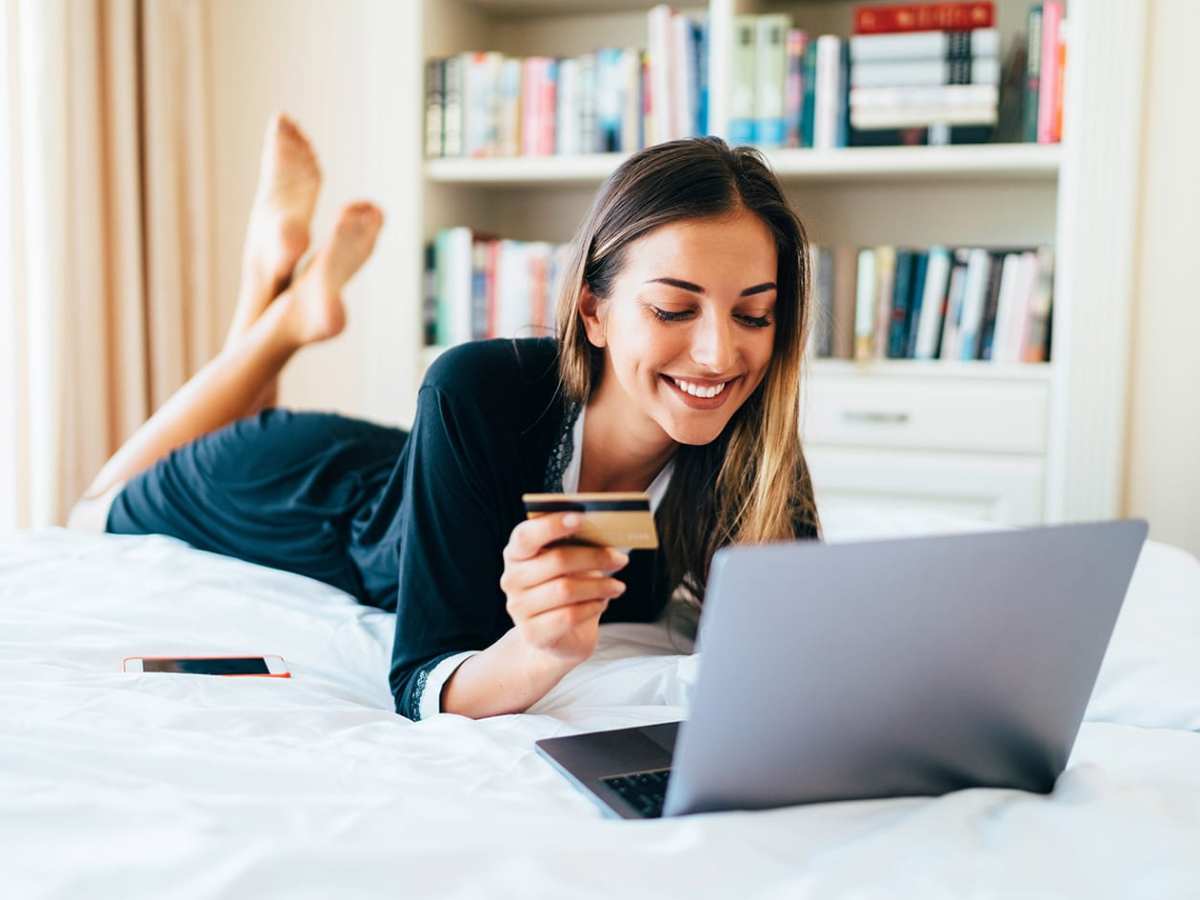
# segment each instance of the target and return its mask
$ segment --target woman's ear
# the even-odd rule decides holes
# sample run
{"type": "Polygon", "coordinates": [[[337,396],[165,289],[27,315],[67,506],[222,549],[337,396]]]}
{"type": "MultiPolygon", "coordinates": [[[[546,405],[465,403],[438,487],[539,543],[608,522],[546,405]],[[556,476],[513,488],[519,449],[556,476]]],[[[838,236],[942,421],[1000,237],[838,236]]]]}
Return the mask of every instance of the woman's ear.
{"type": "Polygon", "coordinates": [[[604,302],[597,296],[585,282],[581,289],[579,301],[579,311],[589,342],[598,349],[603,349],[606,345],[606,327],[601,308],[604,302]]]}

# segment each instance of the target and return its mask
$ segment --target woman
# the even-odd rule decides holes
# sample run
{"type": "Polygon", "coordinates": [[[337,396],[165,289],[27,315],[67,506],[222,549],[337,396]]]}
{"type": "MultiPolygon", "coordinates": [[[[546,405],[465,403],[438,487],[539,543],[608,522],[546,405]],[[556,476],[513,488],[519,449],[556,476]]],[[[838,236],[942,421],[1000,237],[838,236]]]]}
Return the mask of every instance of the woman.
{"type": "Polygon", "coordinates": [[[337,291],[367,257],[382,219],[366,203],[346,208],[329,244],[293,286],[285,281],[304,246],[319,177],[311,151],[295,126],[278,119],[270,131],[247,246],[245,279],[232,334],[223,353],[183,388],[108,463],[72,518],[115,533],[167,533],[206,549],[316,577],[397,614],[390,683],[398,712],[415,720],[442,710],[477,717],[525,710],[593,652],[602,621],[654,621],[675,590],[699,603],[713,553],[726,544],[817,537],[818,520],[798,433],[798,391],[811,293],[807,238],[776,181],[756,153],[709,138],[658,144],[631,157],[606,183],[578,234],[557,307],[557,338],[482,341],[454,348],[441,355],[424,378],[411,433],[338,416],[261,408],[282,365],[299,346],[337,334],[345,321],[337,291]],[[525,521],[522,493],[648,490],[661,541],[659,551],[621,551],[562,543],[580,523],[568,513],[525,521]]]}

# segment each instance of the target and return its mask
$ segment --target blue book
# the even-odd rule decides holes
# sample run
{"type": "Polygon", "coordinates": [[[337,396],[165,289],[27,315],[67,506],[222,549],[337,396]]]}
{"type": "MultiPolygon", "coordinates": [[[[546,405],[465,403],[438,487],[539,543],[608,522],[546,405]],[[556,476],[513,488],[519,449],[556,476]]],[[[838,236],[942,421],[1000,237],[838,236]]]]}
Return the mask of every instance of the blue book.
{"type": "Polygon", "coordinates": [[[895,272],[890,322],[888,328],[887,358],[903,358],[906,347],[906,338],[905,327],[911,295],[915,254],[908,250],[898,249],[896,253],[895,272]]]}
{"type": "Polygon", "coordinates": [[[703,136],[708,134],[709,84],[708,78],[709,30],[706,21],[692,21],[692,40],[695,45],[696,77],[697,98],[695,136],[703,136]]]}
{"type": "Polygon", "coordinates": [[[621,149],[622,134],[621,133],[624,87],[622,83],[621,70],[622,51],[614,48],[606,48],[596,51],[596,91],[598,146],[601,152],[615,152],[621,149]]]}
{"type": "Polygon", "coordinates": [[[910,299],[908,306],[905,327],[905,358],[915,358],[916,345],[919,331],[918,326],[923,305],[924,289],[929,256],[928,252],[921,252],[917,254],[914,274],[912,280],[910,299]]]}
{"type": "Polygon", "coordinates": [[[842,41],[840,45],[841,91],[839,99],[838,124],[836,143],[836,147],[845,147],[849,145],[850,123],[849,95],[850,85],[850,62],[848,41],[842,41]]]}
{"type": "Polygon", "coordinates": [[[810,40],[806,48],[803,59],[803,99],[801,119],[801,146],[811,148],[813,144],[816,68],[816,57],[815,40],[810,40]]]}

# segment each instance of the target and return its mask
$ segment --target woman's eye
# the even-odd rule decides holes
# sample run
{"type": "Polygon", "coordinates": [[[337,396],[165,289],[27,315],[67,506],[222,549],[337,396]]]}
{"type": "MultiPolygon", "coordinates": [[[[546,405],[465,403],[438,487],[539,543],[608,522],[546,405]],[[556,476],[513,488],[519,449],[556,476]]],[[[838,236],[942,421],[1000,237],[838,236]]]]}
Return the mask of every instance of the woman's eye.
{"type": "MultiPolygon", "coordinates": [[[[655,306],[650,306],[651,311],[660,321],[669,322],[680,321],[692,315],[692,310],[676,311],[665,310],[655,306]]],[[[760,316],[742,315],[735,315],[737,319],[747,326],[755,328],[764,328],[770,325],[772,320],[769,315],[760,316]]]]}

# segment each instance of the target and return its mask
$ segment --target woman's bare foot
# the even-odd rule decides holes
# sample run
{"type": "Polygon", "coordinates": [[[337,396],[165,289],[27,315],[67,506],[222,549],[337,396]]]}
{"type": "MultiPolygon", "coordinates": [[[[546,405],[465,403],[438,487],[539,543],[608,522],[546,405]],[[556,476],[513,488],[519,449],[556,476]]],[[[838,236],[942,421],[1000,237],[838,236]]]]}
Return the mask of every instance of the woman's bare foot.
{"type": "Polygon", "coordinates": [[[357,202],[344,207],[331,237],[299,279],[282,297],[287,299],[289,327],[295,340],[302,345],[331,338],[343,330],[346,319],[341,293],[342,288],[370,256],[383,221],[382,212],[370,202],[357,202]]]}
{"type": "Polygon", "coordinates": [[[309,245],[309,228],[320,185],[321,173],[311,146],[296,124],[285,116],[277,114],[268,125],[261,158],[259,183],[251,213],[243,256],[242,282],[229,336],[230,341],[249,328],[270,302],[286,288],[298,261],[309,245]]]}

